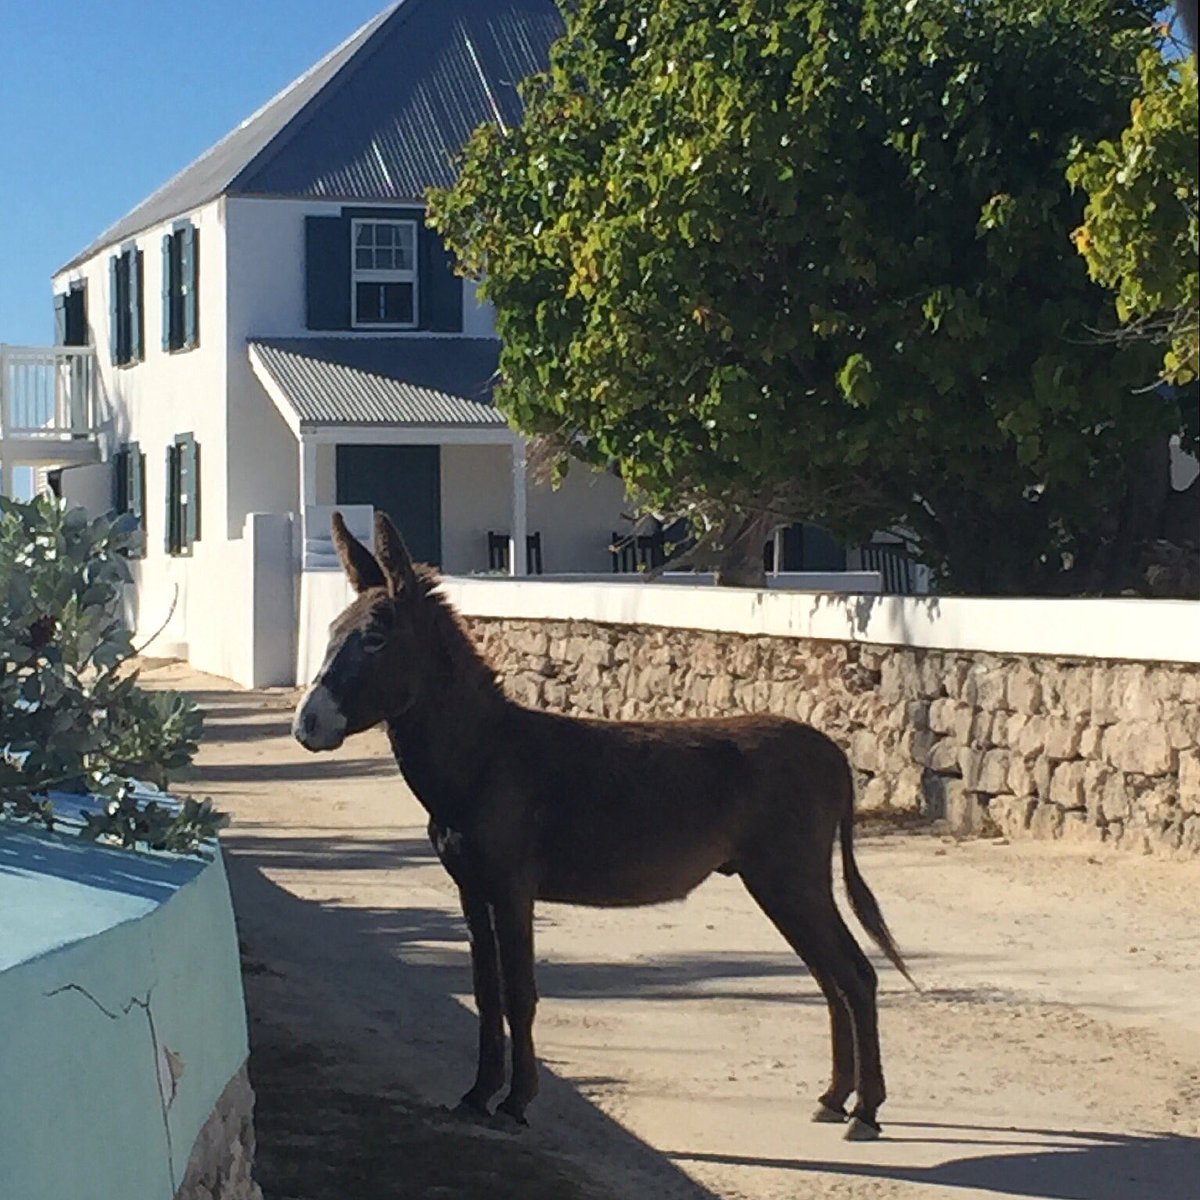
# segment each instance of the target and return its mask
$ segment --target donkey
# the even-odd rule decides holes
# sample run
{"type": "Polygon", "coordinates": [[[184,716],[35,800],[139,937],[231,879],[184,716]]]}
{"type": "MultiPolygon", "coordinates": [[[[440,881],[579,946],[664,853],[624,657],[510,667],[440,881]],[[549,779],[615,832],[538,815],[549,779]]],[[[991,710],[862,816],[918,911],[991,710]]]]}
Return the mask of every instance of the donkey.
{"type": "Polygon", "coordinates": [[[457,886],[469,933],[479,1032],[477,1077],[455,1112],[485,1120],[505,1080],[504,1016],[513,1042],[511,1083],[495,1117],[521,1125],[538,1087],[532,1028],[535,1011],[533,912],[535,900],[594,906],[648,905],[683,898],[713,872],[736,875],[807,966],[829,1004],[833,1072],[812,1119],[848,1123],[847,1140],[867,1140],[879,1136],[878,1110],[885,1098],[877,1025],[876,973],[839,914],[833,894],[832,850],[840,834],[843,875],[854,913],[891,963],[913,982],[853,855],[853,779],[846,757],[831,739],[809,726],[774,716],[629,722],[574,718],[527,708],[507,699],[428,567],[414,565],[398,531],[384,514],[376,514],[374,555],[350,534],[340,514],[333,515],[333,538],[357,598],[332,624],[325,662],[294,714],[293,735],[309,751],[333,750],[349,736],[383,722],[402,775],[428,813],[432,846],[457,886]],[[852,1092],[857,1100],[848,1117],[844,1106],[852,1092]]]}

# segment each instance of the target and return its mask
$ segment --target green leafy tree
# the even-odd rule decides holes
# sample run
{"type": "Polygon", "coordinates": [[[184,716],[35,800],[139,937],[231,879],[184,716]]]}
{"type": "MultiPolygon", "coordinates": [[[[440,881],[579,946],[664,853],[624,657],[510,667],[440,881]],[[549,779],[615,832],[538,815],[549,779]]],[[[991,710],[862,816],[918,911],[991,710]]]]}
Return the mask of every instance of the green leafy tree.
{"type": "Polygon", "coordinates": [[[197,750],[202,716],[188,698],[172,693],[150,693],[138,687],[136,673],[122,667],[134,652],[122,615],[122,588],[129,578],[127,555],[140,536],[131,517],[89,519],[83,509],[67,510],[45,497],[25,505],[0,497],[0,817],[37,819],[53,825],[52,792],[92,793],[109,798],[105,811],[88,819],[83,835],[176,850],[193,850],[225,822],[207,803],[140,802],[134,781],[166,788],[171,772],[188,764],[197,750]]]}
{"type": "Polygon", "coordinates": [[[1088,276],[1069,239],[1082,212],[1063,175],[1071,145],[1116,134],[1138,85],[1137,54],[1152,43],[1151,4],[1133,0],[1050,0],[1033,8],[1016,0],[870,0],[854,5],[822,0],[583,0],[566,8],[567,34],[552,51],[549,71],[525,84],[526,116],[520,128],[482,127],[469,142],[456,186],[431,195],[432,219],[495,306],[503,345],[498,403],[521,429],[594,466],[614,463],[652,512],[689,514],[740,581],[749,579],[766,527],[781,520],[810,519],[851,540],[892,525],[909,528],[946,588],[984,592],[1095,590],[1115,586],[1115,570],[1137,529],[1129,499],[1149,448],[1178,424],[1174,410],[1155,396],[1134,394],[1152,368],[1144,348],[1097,347],[1091,334],[1112,301],[1088,276]]]}
{"type": "Polygon", "coordinates": [[[1069,180],[1088,195],[1083,224],[1075,232],[1075,244],[1086,261],[1091,277],[1116,292],[1116,310],[1125,337],[1147,338],[1166,347],[1161,368],[1166,380],[1183,386],[1200,376],[1200,240],[1197,151],[1200,140],[1196,58],[1190,55],[1172,60],[1155,48],[1144,52],[1139,60],[1142,93],[1132,102],[1129,124],[1120,135],[1081,152],[1068,171],[1069,180]]]}

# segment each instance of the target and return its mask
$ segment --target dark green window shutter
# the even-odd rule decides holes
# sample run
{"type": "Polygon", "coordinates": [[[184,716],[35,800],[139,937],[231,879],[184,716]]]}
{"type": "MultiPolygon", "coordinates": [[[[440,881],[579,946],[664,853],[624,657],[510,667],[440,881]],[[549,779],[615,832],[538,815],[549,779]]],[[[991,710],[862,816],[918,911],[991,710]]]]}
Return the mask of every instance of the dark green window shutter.
{"type": "Polygon", "coordinates": [[[130,483],[131,489],[131,510],[137,518],[143,535],[141,548],[135,557],[144,557],[146,550],[146,542],[147,522],[145,504],[145,453],[140,451],[139,443],[132,443],[131,448],[132,471],[130,483]]]}
{"type": "Polygon", "coordinates": [[[420,328],[440,332],[462,332],[462,279],[453,272],[454,260],[437,232],[422,225],[419,229],[418,287],[419,291],[420,328]]]}
{"type": "Polygon", "coordinates": [[[199,341],[198,310],[199,232],[194,225],[188,224],[179,232],[180,246],[180,276],[182,292],[182,346],[189,349],[197,346],[199,341]]]}
{"type": "Polygon", "coordinates": [[[134,515],[141,521],[144,516],[144,487],[145,457],[136,441],[127,445],[124,452],[126,456],[126,511],[134,515]]]}
{"type": "Polygon", "coordinates": [[[179,540],[182,551],[188,552],[201,535],[200,504],[200,449],[191,433],[176,437],[176,446],[178,455],[179,499],[180,520],[179,527],[179,540]]]}
{"type": "Polygon", "coordinates": [[[172,266],[172,249],[173,235],[163,234],[161,252],[162,265],[162,277],[161,290],[162,312],[161,346],[164,351],[170,351],[175,343],[172,316],[173,273],[172,266]]]}
{"type": "Polygon", "coordinates": [[[201,523],[201,468],[200,445],[192,439],[188,444],[190,469],[188,478],[189,487],[188,496],[189,500],[186,531],[189,547],[200,539],[202,530],[201,523]]]}
{"type": "Polygon", "coordinates": [[[144,357],[144,319],[142,298],[144,293],[143,258],[142,252],[135,247],[127,251],[129,327],[129,360],[134,362],[141,361],[144,357]]]}
{"type": "Polygon", "coordinates": [[[86,289],[83,284],[71,285],[65,299],[65,344],[71,346],[82,346],[90,343],[87,321],[86,289]]]}
{"type": "Polygon", "coordinates": [[[129,462],[130,454],[128,448],[123,448],[115,453],[112,460],[113,468],[113,509],[118,514],[123,514],[129,510],[128,488],[129,476],[129,462]]]}
{"type": "Polygon", "coordinates": [[[342,217],[310,217],[305,218],[307,314],[307,328],[314,330],[348,330],[350,326],[350,222],[342,217]]]}
{"type": "Polygon", "coordinates": [[[109,260],[109,304],[110,326],[109,333],[111,362],[115,365],[121,363],[122,337],[121,339],[120,269],[118,256],[112,255],[109,260]]]}
{"type": "Polygon", "coordinates": [[[180,537],[179,471],[180,449],[177,445],[168,445],[166,449],[165,523],[164,540],[166,552],[173,555],[179,553],[181,544],[180,537]]]}
{"type": "Polygon", "coordinates": [[[67,344],[67,293],[54,295],[54,311],[55,345],[61,346],[67,344]]]}

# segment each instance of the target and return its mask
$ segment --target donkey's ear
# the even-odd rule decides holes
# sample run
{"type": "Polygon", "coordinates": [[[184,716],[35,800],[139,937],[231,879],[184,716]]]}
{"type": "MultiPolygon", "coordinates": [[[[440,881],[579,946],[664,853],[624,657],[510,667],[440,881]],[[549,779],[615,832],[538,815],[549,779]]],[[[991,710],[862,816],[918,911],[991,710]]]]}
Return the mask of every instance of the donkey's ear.
{"type": "Polygon", "coordinates": [[[386,577],[388,585],[393,594],[406,590],[411,597],[418,595],[418,582],[411,557],[400,533],[385,512],[377,511],[375,515],[375,556],[386,577]]]}
{"type": "Polygon", "coordinates": [[[379,564],[368,549],[350,532],[340,512],[333,512],[331,525],[334,543],[347,576],[351,584],[359,594],[372,588],[385,586],[387,581],[379,564]]]}

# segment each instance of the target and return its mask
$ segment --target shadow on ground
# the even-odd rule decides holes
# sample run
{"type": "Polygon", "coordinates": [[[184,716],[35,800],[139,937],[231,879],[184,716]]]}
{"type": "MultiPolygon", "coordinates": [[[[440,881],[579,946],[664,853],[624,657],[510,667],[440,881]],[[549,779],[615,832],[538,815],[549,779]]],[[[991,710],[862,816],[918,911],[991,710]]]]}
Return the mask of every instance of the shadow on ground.
{"type": "Polygon", "coordinates": [[[793,1159],[763,1159],[681,1151],[668,1154],[673,1160],[763,1166],[796,1172],[798,1193],[805,1176],[814,1173],[897,1181],[1037,1200],[1191,1200],[1196,1196],[1200,1172],[1200,1139],[1174,1135],[1125,1135],[1101,1132],[1001,1128],[972,1125],[917,1126],[891,1121],[888,1126],[889,1140],[967,1147],[1009,1145],[1020,1149],[951,1160],[925,1168],[793,1159]],[[996,1143],[996,1134],[1012,1133],[1013,1141],[996,1143]],[[1030,1147],[1029,1138],[1048,1139],[1030,1147]]]}
{"type": "MultiPolygon", "coordinates": [[[[436,907],[354,908],[305,900],[274,883],[267,874],[388,870],[432,864],[432,852],[424,838],[393,836],[391,830],[306,830],[303,836],[276,836],[280,826],[239,822],[226,841],[229,872],[241,932],[252,1045],[251,1074],[257,1093],[258,1173],[267,1200],[718,1200],[684,1172],[689,1164],[756,1166],[794,1174],[796,1197],[818,1195],[834,1176],[847,1194],[891,1194],[891,1184],[942,1195],[955,1192],[1046,1200],[1194,1200],[1200,1169],[1200,1138],[888,1122],[889,1141],[945,1147],[945,1160],[929,1166],[889,1165],[867,1155],[855,1160],[723,1155],[699,1145],[656,1151],[592,1104],[579,1090],[603,1081],[563,1079],[542,1063],[542,1095],[531,1111],[534,1129],[517,1137],[452,1121],[428,1100],[452,1104],[474,1073],[475,1015],[454,997],[470,990],[465,932],[459,920],[436,907]],[[626,1164],[602,1187],[561,1151],[566,1144],[587,1164],[626,1164]]],[[[696,954],[625,963],[540,963],[538,981],[542,995],[568,999],[646,997],[683,1001],[718,996],[816,1005],[820,1000],[792,954],[696,954]],[[738,982],[755,978],[753,991],[738,982]]],[[[227,763],[198,768],[193,777],[202,782],[332,780],[395,774],[392,763],[374,758],[338,761],[311,758],[293,764],[227,763]]],[[[242,744],[287,735],[283,714],[214,692],[208,738],[242,744]]],[[[925,1003],[956,996],[934,992],[904,1002],[925,1003]]]]}
{"type": "Polygon", "coordinates": [[[543,1064],[540,1099],[530,1116],[547,1124],[517,1137],[456,1122],[419,1097],[424,1093],[452,1103],[471,1080],[476,1032],[475,1017],[449,993],[469,986],[464,960],[405,962],[396,956],[406,942],[463,938],[462,930],[442,912],[344,909],[301,900],[265,877],[254,849],[231,839],[226,858],[243,947],[243,965],[251,1032],[251,1078],[257,1094],[258,1176],[267,1200],[483,1200],[626,1200],[640,1194],[671,1200],[715,1200],[714,1194],[690,1180],[679,1168],[614,1122],[543,1064]],[[629,1164],[639,1190],[601,1187],[557,1150],[550,1126],[566,1119],[603,1162],[607,1152],[629,1164]]]}

